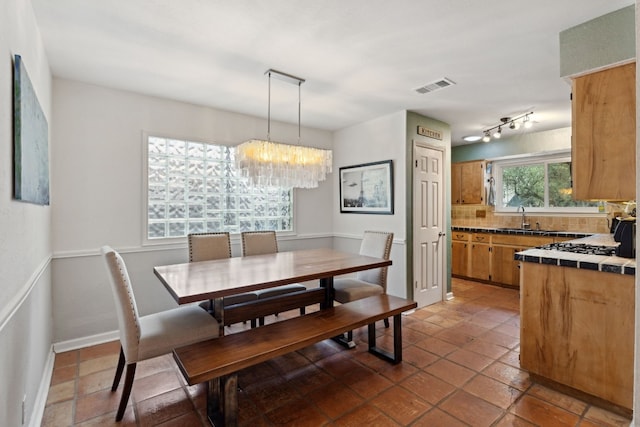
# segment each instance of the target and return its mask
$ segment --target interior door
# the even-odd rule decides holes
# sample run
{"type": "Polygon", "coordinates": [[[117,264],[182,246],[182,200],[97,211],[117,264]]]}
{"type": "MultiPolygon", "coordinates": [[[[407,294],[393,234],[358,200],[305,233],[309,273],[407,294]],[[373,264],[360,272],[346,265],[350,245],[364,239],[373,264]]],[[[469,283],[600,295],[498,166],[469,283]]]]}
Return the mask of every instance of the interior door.
{"type": "Polygon", "coordinates": [[[413,258],[414,300],[418,303],[418,307],[429,305],[443,300],[444,289],[446,242],[444,235],[444,197],[443,193],[444,185],[443,150],[434,148],[414,142],[413,153],[414,162],[413,185],[413,225],[413,258]]]}

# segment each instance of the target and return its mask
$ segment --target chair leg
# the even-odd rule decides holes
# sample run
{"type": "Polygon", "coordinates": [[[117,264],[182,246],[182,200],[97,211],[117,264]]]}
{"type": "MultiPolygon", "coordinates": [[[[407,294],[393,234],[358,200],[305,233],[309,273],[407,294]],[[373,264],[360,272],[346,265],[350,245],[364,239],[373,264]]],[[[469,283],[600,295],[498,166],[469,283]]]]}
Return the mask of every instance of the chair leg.
{"type": "Polygon", "coordinates": [[[388,318],[385,318],[384,321],[385,328],[389,328],[390,327],[389,320],[388,318]]]}
{"type": "Polygon", "coordinates": [[[116,416],[116,422],[121,421],[124,415],[130,395],[132,388],[136,367],[136,362],[131,364],[127,365],[127,370],[125,378],[125,382],[122,396],[120,402],[118,410],[116,416]]]}
{"type": "Polygon", "coordinates": [[[302,316],[306,314],[306,309],[305,307],[301,307],[300,310],[300,315],[302,315],[302,316]]]}
{"type": "Polygon", "coordinates": [[[116,390],[118,386],[124,369],[125,363],[125,359],[123,351],[122,346],[121,346],[119,359],[114,379],[111,390],[112,392],[116,390]]]}

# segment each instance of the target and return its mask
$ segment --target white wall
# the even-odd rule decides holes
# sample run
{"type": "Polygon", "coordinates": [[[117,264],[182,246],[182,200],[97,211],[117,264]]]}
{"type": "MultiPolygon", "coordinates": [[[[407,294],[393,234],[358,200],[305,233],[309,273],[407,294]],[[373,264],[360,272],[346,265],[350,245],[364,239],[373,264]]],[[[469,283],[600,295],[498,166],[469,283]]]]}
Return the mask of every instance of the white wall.
{"type": "Polygon", "coordinates": [[[336,190],[336,195],[331,203],[333,220],[334,244],[335,249],[353,252],[358,252],[363,232],[369,230],[392,231],[394,235],[394,242],[391,252],[392,265],[388,271],[388,293],[397,296],[406,297],[406,139],[406,111],[402,111],[334,132],[334,164],[333,185],[336,190]],[[340,207],[338,198],[339,174],[340,167],[385,160],[393,159],[394,177],[394,215],[383,215],[340,213],[340,207]]]}
{"type": "MultiPolygon", "coordinates": [[[[56,78],[53,83],[53,136],[55,147],[52,153],[52,197],[56,200],[52,215],[53,234],[54,342],[68,341],[115,330],[117,326],[110,291],[102,261],[98,255],[99,246],[108,244],[123,252],[133,283],[141,313],[145,314],[170,307],[174,303],[153,274],[152,266],[187,261],[186,240],[178,246],[142,246],[144,200],[143,187],[143,132],[235,145],[249,138],[265,137],[267,125],[265,120],[219,110],[56,78]]],[[[294,203],[297,235],[283,238],[282,250],[304,247],[331,246],[332,219],[330,214],[333,182],[331,176],[317,189],[295,190],[294,203]]],[[[302,128],[302,144],[331,149],[332,137],[329,132],[302,128]]],[[[272,139],[294,144],[297,140],[297,126],[272,122],[272,139]]],[[[237,243],[233,250],[239,253],[237,243]]]]}
{"type": "Polygon", "coordinates": [[[51,208],[13,201],[13,111],[12,107],[13,91],[12,69],[14,54],[21,55],[45,115],[51,128],[51,80],[49,67],[30,2],[25,0],[3,0],[0,4],[0,83],[0,274],[2,278],[2,291],[0,295],[0,383],[0,426],[21,426],[21,408],[23,398],[26,394],[25,408],[28,422],[32,415],[41,379],[46,368],[51,345],[51,329],[50,216],[51,208]]]}

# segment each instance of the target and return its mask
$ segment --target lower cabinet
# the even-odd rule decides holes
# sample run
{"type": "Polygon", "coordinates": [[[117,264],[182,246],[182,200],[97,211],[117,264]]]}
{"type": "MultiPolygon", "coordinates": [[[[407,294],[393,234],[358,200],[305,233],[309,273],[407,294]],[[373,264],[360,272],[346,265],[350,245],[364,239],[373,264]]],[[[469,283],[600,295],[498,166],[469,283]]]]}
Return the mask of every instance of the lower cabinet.
{"type": "Polygon", "coordinates": [[[454,232],[452,239],[452,276],[465,277],[509,287],[520,288],[520,273],[519,262],[514,259],[515,253],[534,247],[554,242],[553,238],[545,236],[513,235],[499,234],[454,232]]]}

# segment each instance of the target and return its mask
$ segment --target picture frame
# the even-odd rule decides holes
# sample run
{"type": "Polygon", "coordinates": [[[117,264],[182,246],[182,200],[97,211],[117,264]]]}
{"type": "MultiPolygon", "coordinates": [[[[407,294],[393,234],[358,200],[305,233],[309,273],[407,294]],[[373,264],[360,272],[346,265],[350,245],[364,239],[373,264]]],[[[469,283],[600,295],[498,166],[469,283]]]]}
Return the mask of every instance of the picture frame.
{"type": "Polygon", "coordinates": [[[340,213],[346,213],[375,214],[392,215],[394,211],[393,176],[393,160],[375,162],[343,167],[339,168],[340,178],[340,213]]]}

